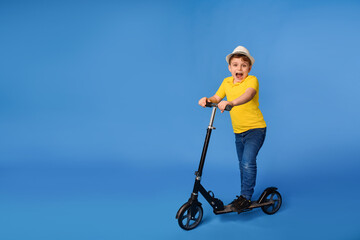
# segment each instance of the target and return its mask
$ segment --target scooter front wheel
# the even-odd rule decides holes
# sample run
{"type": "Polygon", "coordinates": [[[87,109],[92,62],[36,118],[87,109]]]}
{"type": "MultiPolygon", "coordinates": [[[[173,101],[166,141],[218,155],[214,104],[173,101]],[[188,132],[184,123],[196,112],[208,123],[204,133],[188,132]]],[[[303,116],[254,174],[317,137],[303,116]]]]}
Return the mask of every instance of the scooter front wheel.
{"type": "Polygon", "coordinates": [[[191,230],[198,226],[200,223],[202,219],[203,215],[203,208],[198,204],[190,204],[184,208],[180,210],[178,219],[178,223],[181,228],[185,230],[191,230]]]}
{"type": "Polygon", "coordinates": [[[274,203],[270,205],[266,205],[261,207],[264,213],[271,215],[275,213],[280,209],[282,202],[282,198],[279,192],[275,191],[270,191],[272,192],[267,193],[264,198],[264,202],[271,201],[274,203]]]}

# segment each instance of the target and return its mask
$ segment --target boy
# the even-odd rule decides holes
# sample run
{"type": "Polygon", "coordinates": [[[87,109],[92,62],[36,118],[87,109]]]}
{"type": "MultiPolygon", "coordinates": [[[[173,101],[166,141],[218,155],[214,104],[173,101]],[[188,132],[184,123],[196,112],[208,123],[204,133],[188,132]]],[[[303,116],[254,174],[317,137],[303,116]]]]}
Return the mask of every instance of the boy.
{"type": "Polygon", "coordinates": [[[242,46],[237,46],[231,54],[227,55],[226,59],[231,76],[224,79],[221,85],[215,95],[209,98],[204,97],[199,100],[199,105],[205,107],[206,102],[218,103],[219,110],[223,112],[227,104],[233,106],[230,115],[233,128],[235,135],[235,141],[240,170],[241,190],[241,195],[230,204],[233,211],[240,211],[249,207],[251,203],[251,198],[253,194],[256,181],[257,168],[256,159],[258,153],[264,141],[266,133],[266,124],[259,108],[258,95],[258,79],[254,76],[248,75],[255,61],[246,48],[242,46]],[[221,101],[226,96],[228,101],[221,101]]]}

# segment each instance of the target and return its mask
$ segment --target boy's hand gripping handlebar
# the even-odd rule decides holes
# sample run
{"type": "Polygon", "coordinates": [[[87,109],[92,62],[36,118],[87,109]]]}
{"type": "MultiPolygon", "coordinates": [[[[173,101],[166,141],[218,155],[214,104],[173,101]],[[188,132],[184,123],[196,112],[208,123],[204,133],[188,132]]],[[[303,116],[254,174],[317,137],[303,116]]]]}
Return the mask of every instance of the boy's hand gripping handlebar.
{"type": "MultiPolygon", "coordinates": [[[[205,108],[206,107],[217,107],[218,104],[210,102],[206,102],[205,108]]],[[[227,105],[225,108],[226,111],[230,111],[232,108],[232,106],[231,105],[227,105]]]]}

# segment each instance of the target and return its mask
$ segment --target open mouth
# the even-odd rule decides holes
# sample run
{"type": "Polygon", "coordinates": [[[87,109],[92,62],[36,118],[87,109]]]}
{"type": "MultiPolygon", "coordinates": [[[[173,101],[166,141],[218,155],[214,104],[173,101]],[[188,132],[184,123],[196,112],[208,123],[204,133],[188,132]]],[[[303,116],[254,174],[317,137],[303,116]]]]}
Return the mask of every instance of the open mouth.
{"type": "Polygon", "coordinates": [[[238,78],[242,78],[243,77],[243,73],[236,73],[236,77],[238,78]]]}

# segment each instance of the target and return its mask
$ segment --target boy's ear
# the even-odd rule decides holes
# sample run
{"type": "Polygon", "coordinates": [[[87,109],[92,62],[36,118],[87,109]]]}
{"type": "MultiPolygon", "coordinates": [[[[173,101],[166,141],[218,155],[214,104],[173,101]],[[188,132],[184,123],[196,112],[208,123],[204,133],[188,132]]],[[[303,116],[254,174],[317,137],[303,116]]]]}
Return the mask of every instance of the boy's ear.
{"type": "Polygon", "coordinates": [[[230,63],[228,66],[229,71],[231,72],[230,69],[230,63]]]}
{"type": "Polygon", "coordinates": [[[249,73],[251,71],[252,67],[252,65],[250,65],[249,69],[249,73]]]}

